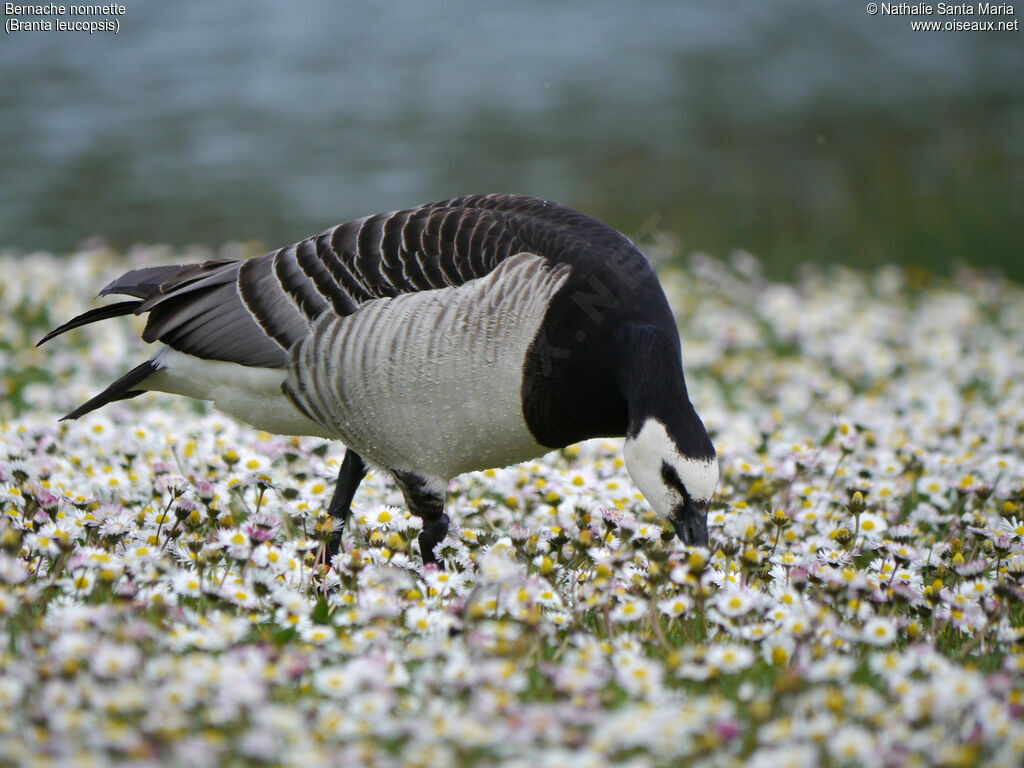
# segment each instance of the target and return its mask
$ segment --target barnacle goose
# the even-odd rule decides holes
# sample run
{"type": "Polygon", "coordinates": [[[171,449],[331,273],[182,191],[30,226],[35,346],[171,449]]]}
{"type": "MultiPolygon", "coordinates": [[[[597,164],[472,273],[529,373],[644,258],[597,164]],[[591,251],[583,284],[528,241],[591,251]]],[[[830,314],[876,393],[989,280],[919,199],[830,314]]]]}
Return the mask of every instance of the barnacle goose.
{"type": "Polygon", "coordinates": [[[73,420],[107,403],[154,390],[209,400],[226,413],[265,431],[339,439],[347,447],[328,512],[345,523],[357,487],[371,466],[388,471],[423,524],[419,542],[424,563],[436,562],[435,547],[446,535],[450,519],[444,512],[446,482],[463,472],[513,464],[590,437],[623,436],[626,469],[657,514],[671,523],[684,543],[707,544],[707,509],[719,476],[715,449],[686,392],[677,327],[653,268],[630,240],[603,223],[564,206],[526,196],[493,194],[465,196],[347,222],[290,246],[247,260],[217,259],[198,264],[134,269],[106,286],[99,295],[124,294],[134,298],[88,311],[49,333],[40,344],[72,328],[110,317],[148,313],[143,340],[162,343],[154,355],[64,418],[73,420]]]}

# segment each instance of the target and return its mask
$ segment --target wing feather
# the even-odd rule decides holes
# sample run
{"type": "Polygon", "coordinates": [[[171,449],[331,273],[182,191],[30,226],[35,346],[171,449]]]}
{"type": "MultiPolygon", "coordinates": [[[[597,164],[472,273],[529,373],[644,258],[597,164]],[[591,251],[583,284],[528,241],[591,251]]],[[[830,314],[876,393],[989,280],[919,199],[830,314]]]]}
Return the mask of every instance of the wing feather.
{"type": "Polygon", "coordinates": [[[312,281],[317,291],[329,302],[334,313],[340,316],[345,316],[356,310],[357,304],[353,298],[335,279],[327,265],[321,257],[322,243],[322,236],[305,240],[298,244],[296,250],[296,256],[297,262],[302,270],[312,281]]]}
{"type": "Polygon", "coordinates": [[[274,260],[274,273],[282,287],[304,317],[307,324],[327,310],[328,305],[317,289],[315,282],[310,280],[298,262],[298,252],[301,247],[308,246],[308,240],[278,252],[274,260]]]}
{"type": "Polygon", "coordinates": [[[218,259],[197,264],[136,269],[111,282],[101,293],[125,294],[140,300],[91,311],[71,323],[82,324],[130,312],[149,315],[143,338],[148,341],[160,341],[186,354],[256,366],[282,367],[288,364],[288,350],[311,333],[319,318],[350,316],[368,301],[459,285],[486,276],[514,253],[533,253],[553,264],[565,261],[567,254],[582,247],[594,253],[629,242],[614,230],[572,209],[534,198],[512,195],[471,195],[440,201],[411,209],[361,218],[332,228],[289,247],[243,261],[218,259]]]}
{"type": "Polygon", "coordinates": [[[268,338],[285,350],[289,349],[294,342],[306,335],[307,321],[278,278],[273,266],[280,251],[276,251],[241,263],[238,273],[238,292],[243,302],[268,338]]]}
{"type": "Polygon", "coordinates": [[[327,269],[338,288],[350,298],[355,306],[373,298],[372,294],[354,277],[332,245],[333,233],[325,233],[315,239],[317,255],[327,269]]]}
{"type": "Polygon", "coordinates": [[[384,226],[390,214],[380,214],[364,219],[356,235],[356,265],[375,295],[382,296],[396,295],[402,292],[389,279],[385,266],[385,255],[381,248],[384,226]]]}

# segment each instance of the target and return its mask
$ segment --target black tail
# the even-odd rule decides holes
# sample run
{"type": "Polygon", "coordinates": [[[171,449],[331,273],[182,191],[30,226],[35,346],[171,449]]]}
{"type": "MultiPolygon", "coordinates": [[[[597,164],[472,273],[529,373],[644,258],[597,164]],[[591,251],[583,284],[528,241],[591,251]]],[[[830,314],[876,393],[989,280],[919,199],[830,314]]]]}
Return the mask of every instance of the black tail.
{"type": "Polygon", "coordinates": [[[48,333],[37,343],[37,347],[65,332],[97,321],[132,314],[140,314],[140,309],[146,300],[159,290],[161,283],[182,275],[191,276],[191,271],[194,267],[178,265],[172,266],[143,268],[128,272],[109,284],[100,292],[100,296],[117,293],[135,296],[139,301],[125,301],[87,311],[48,333]]]}
{"type": "Polygon", "coordinates": [[[117,400],[128,399],[141,394],[146,390],[133,389],[139,384],[160,368],[151,360],[147,360],[114,382],[99,394],[89,400],[63,417],[61,421],[78,418],[106,404],[117,400]]]}
{"type": "Polygon", "coordinates": [[[114,294],[130,295],[144,300],[162,291],[166,291],[204,275],[212,268],[232,262],[228,259],[217,259],[195,264],[148,267],[130,271],[111,282],[100,291],[99,296],[114,294]]]}
{"type": "MultiPolygon", "coordinates": [[[[263,367],[282,367],[288,364],[288,352],[265,333],[249,311],[238,291],[237,278],[241,261],[227,259],[216,259],[197,264],[141,268],[128,272],[107,285],[99,295],[124,294],[134,299],[90,310],[81,314],[47,334],[38,342],[38,346],[69,330],[110,318],[128,315],[148,315],[143,341],[162,341],[166,346],[195,357],[263,367]]],[[[90,400],[66,415],[62,420],[76,419],[111,402],[134,397],[146,391],[144,381],[163,366],[151,359],[131,370],[90,400]]],[[[273,270],[272,260],[265,259],[260,263],[266,269],[273,270]]]]}
{"type": "Polygon", "coordinates": [[[69,330],[105,319],[131,314],[144,302],[140,301],[125,301],[87,311],[55,329],[51,331],[38,341],[36,347],[40,346],[55,337],[69,330]]]}

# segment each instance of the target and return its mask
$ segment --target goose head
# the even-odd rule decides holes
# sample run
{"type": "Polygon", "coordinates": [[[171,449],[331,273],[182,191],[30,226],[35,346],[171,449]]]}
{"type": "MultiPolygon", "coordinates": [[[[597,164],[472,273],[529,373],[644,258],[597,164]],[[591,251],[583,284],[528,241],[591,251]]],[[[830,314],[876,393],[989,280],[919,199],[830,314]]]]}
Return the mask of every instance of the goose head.
{"type": "Polygon", "coordinates": [[[702,434],[704,438],[696,444],[691,440],[674,438],[664,423],[653,417],[647,418],[635,434],[628,435],[624,447],[624,457],[629,474],[657,515],[671,524],[679,537],[686,545],[708,545],[707,513],[719,478],[719,469],[716,455],[702,425],[694,412],[691,417],[696,421],[687,432],[702,434]]]}

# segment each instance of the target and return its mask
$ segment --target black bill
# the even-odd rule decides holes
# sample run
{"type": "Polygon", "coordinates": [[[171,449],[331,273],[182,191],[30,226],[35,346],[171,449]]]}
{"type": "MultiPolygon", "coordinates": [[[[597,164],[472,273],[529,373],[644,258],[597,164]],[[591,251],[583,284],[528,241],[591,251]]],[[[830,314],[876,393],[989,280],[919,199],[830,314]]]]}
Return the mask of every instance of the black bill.
{"type": "Polygon", "coordinates": [[[707,521],[709,502],[695,503],[688,499],[683,506],[674,509],[671,521],[676,533],[684,544],[692,546],[708,546],[709,541],[707,521]]]}

